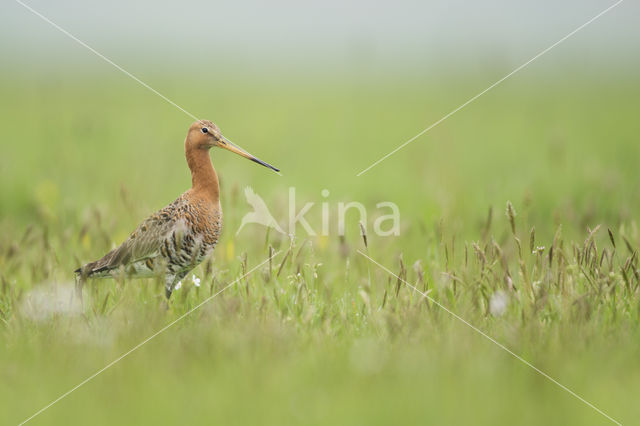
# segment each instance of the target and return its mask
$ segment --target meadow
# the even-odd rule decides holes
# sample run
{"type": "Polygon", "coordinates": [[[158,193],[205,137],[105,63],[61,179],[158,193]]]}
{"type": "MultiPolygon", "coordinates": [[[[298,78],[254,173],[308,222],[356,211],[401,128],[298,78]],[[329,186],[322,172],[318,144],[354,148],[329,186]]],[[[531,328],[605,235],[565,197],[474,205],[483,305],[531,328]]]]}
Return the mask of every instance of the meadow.
{"type": "Polygon", "coordinates": [[[490,92],[361,177],[355,174],[505,74],[500,71],[469,74],[399,75],[389,71],[363,77],[355,73],[310,73],[288,79],[276,73],[180,76],[142,72],[145,81],[199,117],[212,119],[231,140],[282,170],[282,177],[225,151],[213,150],[212,159],[221,179],[225,231],[212,257],[191,274],[167,305],[159,280],[92,281],[85,287],[83,305],[73,298],[73,270],[119,244],[146,215],[172,201],[191,184],[182,146],[190,118],[117,72],[91,70],[74,76],[62,70],[2,75],[0,129],[0,424],[17,424],[215,294],[224,291],[28,422],[46,424],[608,424],[606,417],[481,335],[482,331],[617,421],[632,425],[640,415],[636,400],[640,390],[640,273],[638,269],[640,190],[638,183],[640,86],[635,75],[603,76],[570,68],[555,72],[533,67],[490,92]],[[321,202],[329,202],[331,219],[329,236],[308,236],[301,228],[291,237],[251,224],[235,233],[249,209],[242,192],[249,185],[265,200],[277,220],[287,221],[289,187],[296,188],[299,203],[315,202],[306,220],[319,227],[321,202]],[[371,231],[377,202],[396,202],[401,214],[400,235],[380,237],[371,231]],[[368,208],[366,246],[355,210],[347,218],[345,236],[336,235],[335,205],[356,200],[368,208]]]}

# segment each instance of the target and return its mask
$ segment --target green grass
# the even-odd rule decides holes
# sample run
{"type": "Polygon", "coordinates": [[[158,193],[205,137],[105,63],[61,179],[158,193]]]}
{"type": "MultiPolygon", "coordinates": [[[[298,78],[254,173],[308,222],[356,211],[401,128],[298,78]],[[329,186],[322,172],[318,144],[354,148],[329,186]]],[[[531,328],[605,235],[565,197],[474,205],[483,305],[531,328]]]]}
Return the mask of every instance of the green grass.
{"type": "Polygon", "coordinates": [[[447,313],[439,304],[456,313],[622,423],[631,424],[640,414],[635,400],[640,388],[639,272],[638,267],[640,192],[637,180],[640,87],[632,79],[577,78],[559,71],[557,76],[523,74],[492,91],[362,177],[355,174],[475,94],[497,76],[419,78],[383,75],[362,79],[346,76],[296,78],[219,76],[213,84],[201,78],[141,77],[190,111],[216,122],[230,139],[283,170],[281,177],[227,152],[214,151],[211,156],[221,176],[225,230],[213,256],[193,272],[203,280],[198,289],[187,279],[167,307],[160,283],[154,280],[95,281],[86,286],[83,310],[69,303],[74,269],[122,241],[143,217],[170,202],[190,185],[182,144],[190,119],[124,77],[93,74],[82,78],[4,75],[1,85],[0,208],[0,402],[3,423],[18,423],[235,280],[233,286],[34,419],[33,424],[195,423],[202,424],[497,424],[608,424],[608,420],[447,313]],[[307,237],[301,229],[293,240],[252,224],[236,235],[242,216],[249,211],[241,190],[250,185],[264,198],[278,219],[286,220],[288,187],[296,186],[299,204],[316,202],[308,219],[319,230],[320,202],[330,203],[331,237],[307,237]],[[377,201],[397,202],[401,212],[401,235],[380,238],[371,231],[377,201]],[[345,239],[336,237],[337,202],[360,201],[369,209],[368,249],[361,241],[357,214],[349,214],[345,239]],[[357,253],[363,251],[433,299],[429,300],[357,253]],[[491,315],[488,301],[502,291],[509,301],[504,315],[491,315]],[[269,257],[271,247],[278,255],[245,278],[239,278],[269,257]],[[517,213],[511,222],[504,208],[510,200],[517,213]]]}

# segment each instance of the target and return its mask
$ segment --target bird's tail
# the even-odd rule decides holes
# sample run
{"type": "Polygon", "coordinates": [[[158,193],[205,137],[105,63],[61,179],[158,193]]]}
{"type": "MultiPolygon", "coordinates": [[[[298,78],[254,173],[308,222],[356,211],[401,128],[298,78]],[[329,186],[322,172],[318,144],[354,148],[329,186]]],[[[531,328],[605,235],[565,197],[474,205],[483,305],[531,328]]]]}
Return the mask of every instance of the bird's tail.
{"type": "Polygon", "coordinates": [[[122,246],[108,252],[106,255],[96,261],[90,262],[74,271],[76,274],[85,278],[94,277],[103,277],[108,275],[110,271],[117,269],[120,265],[125,264],[129,261],[129,257],[126,251],[122,250],[122,246]]]}
{"type": "Polygon", "coordinates": [[[85,283],[88,278],[98,278],[108,276],[110,271],[114,268],[113,263],[116,256],[116,250],[112,250],[100,259],[86,264],[85,265],[74,270],[76,285],[75,287],[77,296],[82,300],[82,290],[85,283]]]}

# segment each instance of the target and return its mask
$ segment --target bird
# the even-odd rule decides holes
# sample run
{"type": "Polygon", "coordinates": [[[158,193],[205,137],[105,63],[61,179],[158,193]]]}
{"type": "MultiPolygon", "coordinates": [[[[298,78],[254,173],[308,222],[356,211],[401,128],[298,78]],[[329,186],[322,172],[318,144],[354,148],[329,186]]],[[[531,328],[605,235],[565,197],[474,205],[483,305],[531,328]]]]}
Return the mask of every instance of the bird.
{"type": "Polygon", "coordinates": [[[216,147],[226,149],[261,165],[278,172],[277,168],[259,159],[231,142],[221,134],[219,127],[208,120],[198,120],[189,127],[184,144],[186,161],[191,173],[192,187],[170,204],[145,219],[130,235],[123,243],[100,258],[75,270],[80,293],[83,285],[87,278],[115,278],[123,275],[133,278],[164,276],[165,286],[165,295],[168,300],[177,284],[194,268],[212,253],[219,238],[222,227],[222,211],[220,203],[220,192],[218,176],[213,166],[209,153],[210,149],[216,147]]]}

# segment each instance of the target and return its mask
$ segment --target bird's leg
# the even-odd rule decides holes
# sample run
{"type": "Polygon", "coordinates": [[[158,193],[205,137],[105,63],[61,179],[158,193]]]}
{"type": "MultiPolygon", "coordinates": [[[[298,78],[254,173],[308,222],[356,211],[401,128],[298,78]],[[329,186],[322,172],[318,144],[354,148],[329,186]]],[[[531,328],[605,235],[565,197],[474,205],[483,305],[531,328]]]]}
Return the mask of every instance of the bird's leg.
{"type": "Polygon", "coordinates": [[[183,275],[179,274],[167,274],[165,277],[165,296],[167,300],[169,300],[175,287],[179,281],[183,278],[183,275]]]}
{"type": "Polygon", "coordinates": [[[165,295],[167,299],[169,299],[178,282],[179,282],[188,274],[188,270],[186,271],[177,272],[175,275],[165,275],[165,295]]]}
{"type": "Polygon", "coordinates": [[[169,300],[176,282],[175,277],[175,275],[166,275],[165,278],[165,296],[167,300],[169,300]]]}
{"type": "MultiPolygon", "coordinates": [[[[85,278],[82,273],[80,274],[75,276],[75,294],[78,299],[79,299],[81,306],[81,307],[84,312],[83,293],[83,287],[85,283],[85,278]]],[[[72,297],[72,303],[73,301],[73,295],[72,297]]]]}

